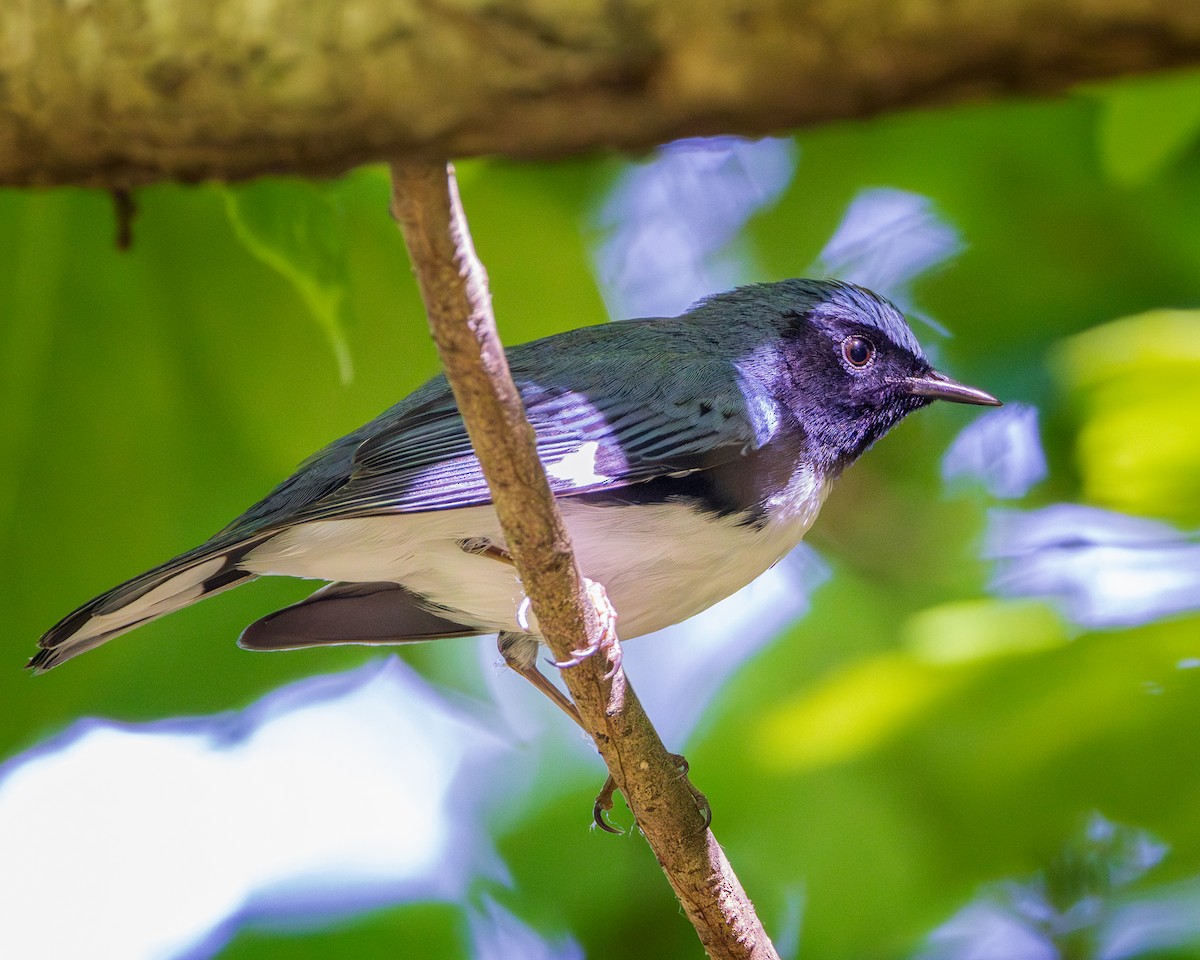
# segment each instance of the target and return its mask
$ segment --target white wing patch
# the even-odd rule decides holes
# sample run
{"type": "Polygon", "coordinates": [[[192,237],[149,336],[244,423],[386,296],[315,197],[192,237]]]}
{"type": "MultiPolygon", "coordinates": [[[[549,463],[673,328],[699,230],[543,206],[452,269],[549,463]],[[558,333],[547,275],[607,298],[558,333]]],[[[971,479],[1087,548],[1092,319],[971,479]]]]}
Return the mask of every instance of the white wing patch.
{"type": "Polygon", "coordinates": [[[568,482],[575,488],[590,486],[611,482],[613,478],[596,473],[596,462],[599,446],[598,442],[590,441],[582,444],[577,450],[564,456],[552,464],[545,465],[547,474],[556,479],[568,482]]]}

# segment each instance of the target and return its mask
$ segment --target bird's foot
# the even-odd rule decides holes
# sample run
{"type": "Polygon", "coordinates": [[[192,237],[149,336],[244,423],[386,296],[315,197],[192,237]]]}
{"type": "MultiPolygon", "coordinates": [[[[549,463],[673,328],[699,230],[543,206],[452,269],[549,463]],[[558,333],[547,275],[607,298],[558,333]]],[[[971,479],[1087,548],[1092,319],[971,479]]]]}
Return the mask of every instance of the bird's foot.
{"type": "Polygon", "coordinates": [[[694,786],[688,777],[690,765],[684,756],[680,754],[670,754],[671,758],[676,764],[679,771],[679,776],[685,781],[685,785],[692,796],[703,819],[702,830],[707,830],[712,824],[712,809],[704,793],[694,786]]]}
{"type": "Polygon", "coordinates": [[[570,659],[562,661],[553,661],[555,666],[562,669],[578,666],[596,653],[603,651],[610,667],[605,674],[605,680],[612,680],[620,670],[623,654],[616,628],[618,614],[612,605],[602,584],[589,579],[585,580],[588,595],[597,613],[599,624],[596,639],[585,648],[572,650],[570,659]]]}
{"type": "MultiPolygon", "coordinates": [[[[613,796],[617,789],[615,781],[610,774],[606,779],[594,802],[593,811],[593,822],[600,829],[612,834],[621,835],[624,831],[609,822],[607,814],[613,808],[613,796]]],[[[695,787],[687,777],[690,766],[684,755],[670,754],[679,771],[679,776],[685,780],[685,785],[691,794],[703,819],[702,831],[711,827],[712,817],[711,807],[705,795],[695,787]]]]}
{"type": "Polygon", "coordinates": [[[610,774],[606,779],[594,802],[593,811],[593,822],[600,829],[611,834],[622,835],[624,831],[608,821],[606,814],[613,808],[613,796],[617,788],[613,778],[610,774]]]}

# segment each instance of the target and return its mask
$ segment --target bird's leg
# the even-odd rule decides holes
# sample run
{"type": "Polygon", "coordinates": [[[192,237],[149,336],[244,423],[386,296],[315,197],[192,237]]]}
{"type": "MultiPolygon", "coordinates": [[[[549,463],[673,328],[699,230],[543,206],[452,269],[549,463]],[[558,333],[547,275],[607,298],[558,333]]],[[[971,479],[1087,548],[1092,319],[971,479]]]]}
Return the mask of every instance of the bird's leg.
{"type": "MultiPolygon", "coordinates": [[[[596,640],[584,648],[571,651],[573,657],[564,661],[552,661],[560,670],[580,665],[584,660],[602,650],[610,664],[605,676],[606,681],[613,679],[620,668],[623,655],[616,629],[617,613],[612,605],[602,584],[585,578],[586,590],[599,618],[599,632],[596,640]]],[[[471,538],[459,541],[459,547],[465,552],[478,556],[484,556],[515,567],[514,561],[508,551],[486,538],[471,538]]],[[[528,672],[529,668],[523,667],[506,655],[506,662],[554,699],[563,696],[551,685],[549,689],[543,685],[549,683],[535,668],[532,675],[528,672]]],[[[518,612],[518,620],[522,626],[527,626],[527,615],[528,599],[522,602],[518,612]]],[[[574,718],[579,722],[577,712],[574,718]]]]}
{"type": "Polygon", "coordinates": [[[463,552],[479,556],[484,556],[507,564],[511,566],[515,566],[514,560],[506,550],[485,537],[477,537],[458,540],[458,545],[463,552]]]}
{"type": "Polygon", "coordinates": [[[582,729],[588,732],[573,702],[552,683],[549,678],[538,670],[536,660],[537,638],[529,635],[503,632],[498,635],[497,646],[507,666],[523,677],[544,694],[582,729]],[[532,646],[532,655],[528,650],[532,646]]]}
{"type": "MultiPolygon", "coordinates": [[[[507,665],[543,693],[586,733],[588,732],[574,704],[537,668],[536,659],[537,638],[528,635],[502,632],[498,637],[497,646],[507,665]],[[534,647],[532,656],[529,651],[530,646],[534,647]]],[[[606,832],[620,835],[623,831],[611,825],[604,816],[604,812],[613,808],[612,795],[616,788],[614,779],[609,774],[593,806],[593,818],[596,825],[606,832]]]]}
{"type": "MultiPolygon", "coordinates": [[[[539,639],[529,634],[510,632],[500,632],[497,639],[497,647],[507,666],[522,676],[544,694],[569,717],[583,729],[583,724],[576,707],[552,682],[537,669],[536,660],[539,639]]],[[[509,552],[486,538],[472,538],[460,541],[459,546],[464,552],[479,556],[483,556],[511,566],[516,566],[509,552]]]]}
{"type": "MultiPolygon", "coordinates": [[[[543,674],[538,670],[536,660],[537,638],[529,635],[503,632],[498,635],[497,646],[507,665],[543,693],[586,733],[589,733],[575,705],[543,674]]],[[[618,788],[611,774],[606,779],[593,804],[593,820],[596,826],[608,833],[620,835],[623,831],[609,822],[605,814],[613,808],[613,794],[618,788]]],[[[672,754],[671,758],[676,764],[704,819],[704,830],[710,826],[712,817],[711,808],[703,793],[696,789],[687,778],[689,764],[682,755],[672,754]]]]}
{"type": "MultiPolygon", "coordinates": [[[[536,666],[537,637],[526,634],[502,632],[498,635],[497,646],[507,665],[543,693],[586,733],[590,734],[576,707],[536,666]]],[[[617,615],[602,585],[589,579],[585,583],[600,620],[600,629],[598,639],[586,648],[572,651],[573,657],[570,661],[550,661],[561,669],[579,665],[585,659],[603,650],[610,667],[604,678],[612,679],[620,669],[623,655],[616,630],[617,615]]],[[[611,774],[606,779],[593,804],[593,820],[596,826],[609,833],[620,835],[624,831],[608,822],[605,814],[613,808],[613,795],[618,788],[611,774]]],[[[464,551],[512,564],[512,558],[507,552],[489,541],[464,541],[460,545],[464,551]]],[[[711,809],[704,795],[687,780],[687,786],[704,818],[704,830],[711,824],[711,809]]],[[[690,766],[683,756],[671,754],[685,781],[690,766]]]]}
{"type": "MultiPolygon", "coordinates": [[[[507,666],[523,677],[545,695],[582,729],[586,729],[575,705],[544,675],[537,668],[536,660],[539,641],[537,637],[529,634],[512,632],[500,632],[497,639],[498,649],[507,666]]],[[[486,538],[472,538],[460,541],[459,546],[464,552],[479,556],[483,556],[511,566],[516,566],[508,551],[486,538]]]]}
{"type": "Polygon", "coordinates": [[[615,781],[610,774],[606,779],[594,802],[593,809],[593,820],[595,825],[601,829],[612,834],[621,835],[623,831],[609,822],[606,815],[613,808],[613,795],[617,789],[615,781]]]}
{"type": "Polygon", "coordinates": [[[679,771],[679,775],[683,780],[704,820],[702,830],[706,830],[712,825],[712,809],[704,793],[700,791],[693,785],[688,776],[690,765],[686,758],[680,754],[670,754],[671,759],[675,762],[679,771]]]}

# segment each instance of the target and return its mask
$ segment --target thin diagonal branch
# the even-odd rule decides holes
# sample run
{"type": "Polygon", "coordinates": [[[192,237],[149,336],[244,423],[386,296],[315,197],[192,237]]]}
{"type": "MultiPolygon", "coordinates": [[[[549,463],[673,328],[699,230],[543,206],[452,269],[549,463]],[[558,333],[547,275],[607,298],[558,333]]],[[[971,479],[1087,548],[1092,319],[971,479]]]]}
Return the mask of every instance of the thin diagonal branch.
{"type": "MultiPolygon", "coordinates": [[[[535,448],[535,437],[512,379],[496,329],[484,269],[475,254],[450,167],[440,164],[394,164],[392,210],[403,232],[445,370],[491,490],[505,536],[546,641],[558,660],[569,660],[572,650],[588,647],[599,635],[600,625],[535,448]]],[[[608,662],[593,656],[563,674],[585,724],[710,957],[767,960],[778,956],[713,834],[705,827],[692,797],[622,671],[607,681],[608,662]]]]}

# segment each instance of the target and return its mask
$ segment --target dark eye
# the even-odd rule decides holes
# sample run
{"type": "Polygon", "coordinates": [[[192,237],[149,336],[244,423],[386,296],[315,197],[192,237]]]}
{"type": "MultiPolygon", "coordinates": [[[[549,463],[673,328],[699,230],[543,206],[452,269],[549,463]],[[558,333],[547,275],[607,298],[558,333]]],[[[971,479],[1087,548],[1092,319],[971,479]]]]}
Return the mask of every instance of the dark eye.
{"type": "Polygon", "coordinates": [[[875,346],[869,339],[859,336],[849,336],[842,342],[842,351],[845,359],[852,367],[861,368],[867,366],[874,358],[876,350],[875,346]]]}

